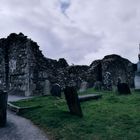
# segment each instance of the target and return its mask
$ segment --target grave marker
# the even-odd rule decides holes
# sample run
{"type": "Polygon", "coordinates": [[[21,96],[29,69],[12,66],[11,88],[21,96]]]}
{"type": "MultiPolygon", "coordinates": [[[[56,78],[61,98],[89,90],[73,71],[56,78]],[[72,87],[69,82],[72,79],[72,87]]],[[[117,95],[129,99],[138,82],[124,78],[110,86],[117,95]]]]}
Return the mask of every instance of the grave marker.
{"type": "Polygon", "coordinates": [[[54,85],[53,83],[51,90],[51,94],[52,96],[56,96],[61,97],[61,88],[59,84],[55,83],[54,85]]]}
{"type": "Polygon", "coordinates": [[[80,103],[76,89],[73,87],[69,87],[67,86],[64,91],[65,96],[67,103],[68,106],[71,114],[76,115],[82,117],[83,116],[82,111],[80,104],[80,103]]]}
{"type": "Polygon", "coordinates": [[[0,127],[4,127],[6,125],[7,117],[7,100],[8,96],[7,92],[5,92],[1,90],[0,91],[0,127]]]}

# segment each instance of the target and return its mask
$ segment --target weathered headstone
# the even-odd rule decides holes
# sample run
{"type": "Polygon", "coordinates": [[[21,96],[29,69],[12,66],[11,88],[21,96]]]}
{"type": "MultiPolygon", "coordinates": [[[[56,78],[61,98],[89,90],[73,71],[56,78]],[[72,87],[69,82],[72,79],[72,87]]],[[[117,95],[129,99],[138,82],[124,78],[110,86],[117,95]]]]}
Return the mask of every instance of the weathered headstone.
{"type": "Polygon", "coordinates": [[[44,92],[43,90],[44,94],[45,95],[50,95],[50,81],[49,80],[45,80],[44,83],[44,92]]]}
{"type": "Polygon", "coordinates": [[[82,117],[83,116],[82,111],[80,104],[80,103],[76,89],[73,87],[71,87],[67,86],[64,91],[65,96],[67,103],[68,106],[71,114],[76,115],[82,117]]]}
{"type": "Polygon", "coordinates": [[[61,97],[61,88],[59,84],[55,83],[54,85],[53,83],[51,90],[51,94],[52,96],[56,96],[61,97]]]}
{"type": "Polygon", "coordinates": [[[0,127],[4,127],[6,125],[7,117],[7,100],[8,96],[7,92],[5,92],[1,90],[0,91],[0,127]]]}
{"type": "Polygon", "coordinates": [[[130,88],[129,87],[127,83],[118,83],[117,88],[119,94],[122,95],[131,94],[130,88]]]}
{"type": "Polygon", "coordinates": [[[81,84],[79,92],[84,92],[87,88],[88,87],[88,83],[85,81],[84,80],[81,84]]]}

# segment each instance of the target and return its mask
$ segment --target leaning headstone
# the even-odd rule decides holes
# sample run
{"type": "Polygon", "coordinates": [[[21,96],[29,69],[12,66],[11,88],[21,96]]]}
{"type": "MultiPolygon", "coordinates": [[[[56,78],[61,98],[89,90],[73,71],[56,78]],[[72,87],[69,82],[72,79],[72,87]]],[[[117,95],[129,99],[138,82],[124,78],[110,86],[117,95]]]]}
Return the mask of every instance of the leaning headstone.
{"type": "Polygon", "coordinates": [[[5,92],[1,90],[0,91],[0,127],[4,127],[6,125],[7,117],[7,100],[8,96],[7,92],[5,92]]]}
{"type": "Polygon", "coordinates": [[[88,87],[88,83],[85,81],[84,80],[81,84],[79,92],[83,92],[86,91],[87,87],[88,87]]]}
{"type": "Polygon", "coordinates": [[[110,72],[106,72],[104,76],[104,80],[103,81],[104,85],[104,89],[107,90],[111,91],[112,89],[112,76],[110,72]]]}
{"type": "Polygon", "coordinates": [[[130,88],[129,87],[127,83],[118,83],[117,88],[119,94],[122,95],[131,94],[130,88]]]}
{"type": "Polygon", "coordinates": [[[64,92],[67,103],[68,106],[71,114],[76,115],[82,117],[83,116],[82,111],[80,104],[80,103],[76,89],[73,87],[71,87],[67,86],[64,90],[64,92]]]}
{"type": "Polygon", "coordinates": [[[51,95],[54,96],[61,97],[61,88],[59,84],[56,83],[52,85],[51,91],[51,95]]]}
{"type": "Polygon", "coordinates": [[[45,80],[44,85],[44,92],[43,90],[44,94],[45,95],[50,95],[50,81],[49,80],[45,80]]]}

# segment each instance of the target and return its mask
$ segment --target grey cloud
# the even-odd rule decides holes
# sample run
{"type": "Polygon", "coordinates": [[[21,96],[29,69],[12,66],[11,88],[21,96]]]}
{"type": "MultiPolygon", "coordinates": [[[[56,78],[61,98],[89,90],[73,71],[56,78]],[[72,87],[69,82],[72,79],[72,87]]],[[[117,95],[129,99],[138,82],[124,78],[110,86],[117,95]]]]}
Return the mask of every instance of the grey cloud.
{"type": "Polygon", "coordinates": [[[58,56],[62,56],[62,55],[66,57],[69,61],[69,62],[76,63],[76,64],[80,63],[86,58],[84,57],[87,53],[88,54],[92,52],[98,52],[99,48],[100,50],[102,40],[103,38],[103,36],[94,35],[85,33],[80,30],[79,30],[75,28],[68,28],[67,30],[69,34],[69,36],[67,40],[62,40],[62,46],[59,47],[61,48],[57,51],[58,55],[58,56]]]}
{"type": "Polygon", "coordinates": [[[67,58],[69,63],[83,64],[87,64],[92,63],[93,59],[97,59],[109,53],[117,53],[130,59],[136,62],[137,58],[133,57],[137,55],[137,44],[139,43],[140,29],[140,11],[139,7],[140,1],[136,0],[134,3],[132,0],[120,0],[116,1],[112,0],[107,1],[97,0],[90,0],[86,1],[76,0],[78,1],[71,0],[71,2],[65,0],[61,1],[61,5],[59,4],[60,0],[45,0],[47,1],[39,0],[31,0],[27,1],[23,0],[1,0],[0,11],[0,28],[1,32],[0,37],[4,37],[12,32],[22,32],[30,38],[31,38],[39,44],[45,55],[47,57],[58,59],[58,58],[63,57],[67,58]],[[73,22],[72,22],[63,15],[62,12],[67,14],[73,22]]]}

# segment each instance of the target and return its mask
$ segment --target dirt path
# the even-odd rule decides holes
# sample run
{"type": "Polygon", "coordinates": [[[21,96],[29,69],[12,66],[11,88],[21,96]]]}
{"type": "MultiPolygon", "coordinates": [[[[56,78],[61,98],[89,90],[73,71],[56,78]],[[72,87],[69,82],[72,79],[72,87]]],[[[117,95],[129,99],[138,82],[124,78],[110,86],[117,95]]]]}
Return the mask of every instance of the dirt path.
{"type": "Polygon", "coordinates": [[[31,123],[32,122],[28,120],[19,116],[18,116],[12,112],[10,111],[8,111],[7,114],[7,123],[6,127],[2,128],[0,128],[0,140],[48,140],[48,138],[46,136],[41,130],[31,123]]]}

